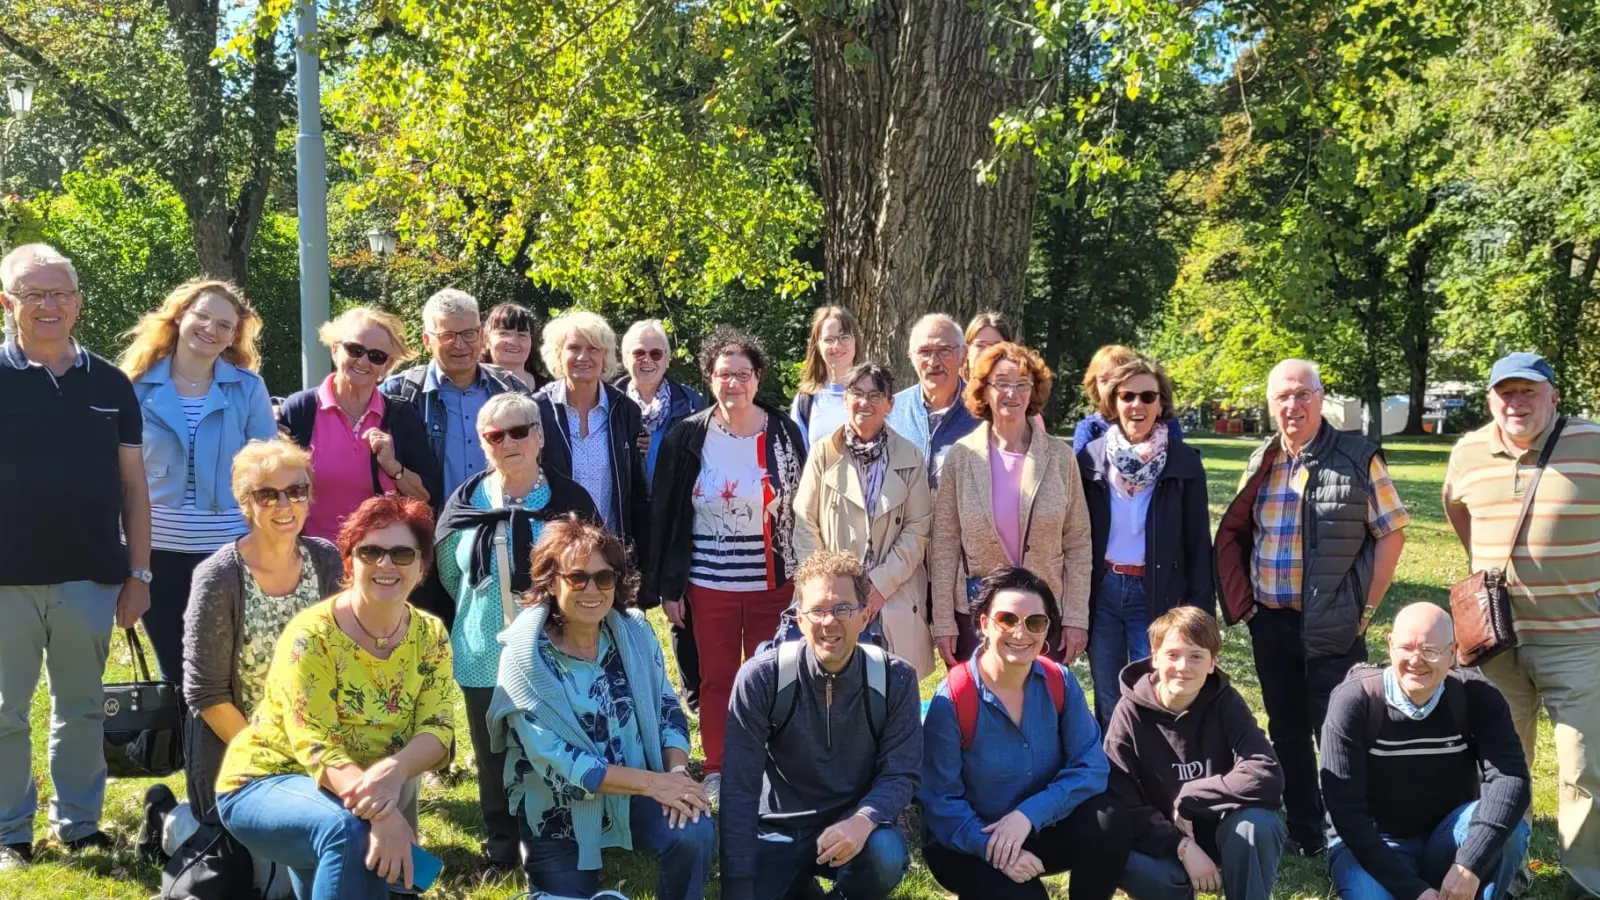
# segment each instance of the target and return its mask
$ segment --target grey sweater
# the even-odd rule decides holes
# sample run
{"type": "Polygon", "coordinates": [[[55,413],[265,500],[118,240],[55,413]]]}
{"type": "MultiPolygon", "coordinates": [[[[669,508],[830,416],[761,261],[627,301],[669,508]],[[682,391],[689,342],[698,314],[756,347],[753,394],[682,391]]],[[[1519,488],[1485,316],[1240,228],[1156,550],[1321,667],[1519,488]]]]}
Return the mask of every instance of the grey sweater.
{"type": "MultiPolygon", "coordinates": [[[[214,783],[226,745],[198,717],[199,712],[229,701],[243,709],[243,690],[236,670],[244,642],[245,563],[238,553],[237,542],[230,542],[195,567],[184,617],[183,651],[185,660],[183,698],[197,720],[186,730],[186,782],[196,815],[205,816],[214,804],[214,783]]],[[[343,575],[343,562],[336,548],[327,541],[303,536],[300,541],[303,552],[309,553],[323,599],[338,591],[343,575]]]]}
{"type": "Polygon", "coordinates": [[[859,812],[881,825],[893,825],[919,786],[923,752],[918,686],[914,670],[902,660],[890,656],[886,721],[881,742],[874,741],[867,717],[864,654],[856,653],[842,672],[833,677],[822,671],[808,648],[804,653],[794,717],[774,741],[772,716],[778,669],[776,649],[764,650],[745,663],[737,675],[730,708],[722,773],[721,816],[724,897],[733,900],[747,896],[758,867],[759,831],[801,832],[808,836],[859,812]],[[833,680],[831,709],[827,701],[828,680],[833,680]]]}

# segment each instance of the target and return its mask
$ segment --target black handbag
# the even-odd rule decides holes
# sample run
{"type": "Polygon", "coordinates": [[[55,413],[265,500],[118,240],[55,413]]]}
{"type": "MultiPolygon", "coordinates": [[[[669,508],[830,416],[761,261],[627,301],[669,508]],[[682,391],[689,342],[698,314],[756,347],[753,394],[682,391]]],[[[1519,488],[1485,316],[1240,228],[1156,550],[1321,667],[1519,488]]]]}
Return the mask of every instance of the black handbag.
{"type": "Polygon", "coordinates": [[[103,748],[109,775],[116,777],[164,777],[181,770],[184,764],[182,735],[183,705],[178,684],[152,679],[141,642],[133,628],[126,628],[124,632],[140,681],[104,685],[103,710],[105,714],[103,748]]]}
{"type": "Polygon", "coordinates": [[[259,895],[254,886],[254,865],[250,853],[219,824],[201,822],[197,829],[165,865],[162,875],[162,890],[157,900],[245,900],[259,895]]]}

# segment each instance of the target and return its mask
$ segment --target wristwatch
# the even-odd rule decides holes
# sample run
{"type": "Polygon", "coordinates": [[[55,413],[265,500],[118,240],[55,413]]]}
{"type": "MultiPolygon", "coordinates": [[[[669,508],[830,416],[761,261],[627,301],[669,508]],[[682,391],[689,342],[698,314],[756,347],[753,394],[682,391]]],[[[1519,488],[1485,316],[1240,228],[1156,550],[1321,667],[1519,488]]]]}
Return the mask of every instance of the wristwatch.
{"type": "Polygon", "coordinates": [[[128,577],[136,579],[148,585],[153,581],[153,573],[147,569],[129,570],[128,577]]]}

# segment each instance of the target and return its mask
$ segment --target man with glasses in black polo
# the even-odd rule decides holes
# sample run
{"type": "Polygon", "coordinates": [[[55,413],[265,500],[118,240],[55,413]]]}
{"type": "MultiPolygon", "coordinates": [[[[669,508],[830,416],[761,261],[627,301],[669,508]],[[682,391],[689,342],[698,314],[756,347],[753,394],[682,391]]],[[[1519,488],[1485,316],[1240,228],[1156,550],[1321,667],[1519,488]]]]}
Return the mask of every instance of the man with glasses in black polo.
{"type": "Polygon", "coordinates": [[[822,874],[834,882],[833,896],[853,900],[883,900],[897,887],[909,864],[907,844],[894,824],[919,787],[923,753],[918,686],[911,666],[876,647],[859,643],[868,591],[865,568],[851,553],[820,550],[802,561],[794,576],[798,617],[803,640],[777,643],[746,661],[737,678],[729,713],[720,800],[723,893],[724,900],[797,900],[818,895],[815,877],[822,874]]]}

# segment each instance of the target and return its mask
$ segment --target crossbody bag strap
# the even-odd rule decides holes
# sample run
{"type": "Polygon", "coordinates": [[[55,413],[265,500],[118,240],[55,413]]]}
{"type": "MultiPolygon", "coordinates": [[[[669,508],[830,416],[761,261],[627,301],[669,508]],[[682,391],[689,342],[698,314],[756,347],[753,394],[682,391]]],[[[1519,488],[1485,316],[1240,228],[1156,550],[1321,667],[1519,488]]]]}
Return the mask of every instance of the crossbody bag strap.
{"type": "MultiPolygon", "coordinates": [[[[507,520],[496,524],[493,543],[504,625],[509,627],[515,617],[516,601],[511,589],[511,574],[508,549],[512,520],[509,516],[507,520]]],[[[498,506],[504,506],[502,485],[496,484],[496,493],[502,495],[493,502],[498,506]]]]}
{"type": "Polygon", "coordinates": [[[1554,449],[1567,421],[1566,417],[1559,417],[1539,456],[1534,473],[1528,487],[1516,521],[1505,564],[1501,569],[1502,573],[1509,570],[1514,554],[1515,548],[1521,539],[1522,532],[1531,509],[1542,475],[1552,456],[1554,449]]]}
{"type": "Polygon", "coordinates": [[[152,680],[146,657],[140,640],[134,628],[131,627],[124,629],[124,634],[139,677],[144,683],[152,680]]]}

